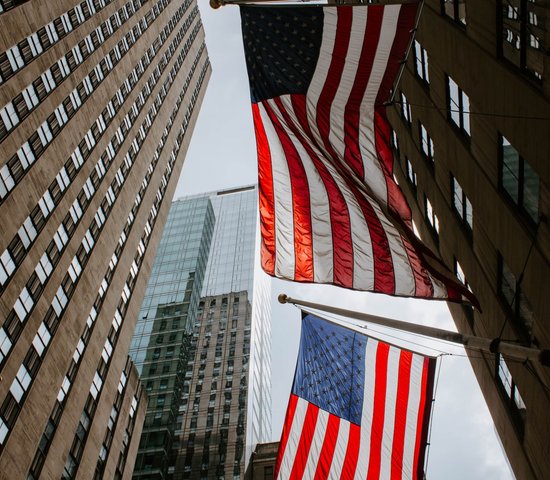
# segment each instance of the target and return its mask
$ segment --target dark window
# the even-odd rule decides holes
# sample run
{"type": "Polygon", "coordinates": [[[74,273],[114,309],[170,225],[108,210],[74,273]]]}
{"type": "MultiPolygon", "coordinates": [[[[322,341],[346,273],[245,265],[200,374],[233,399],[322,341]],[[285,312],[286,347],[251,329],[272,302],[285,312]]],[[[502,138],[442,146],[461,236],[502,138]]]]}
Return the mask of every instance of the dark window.
{"type": "Polygon", "coordinates": [[[499,253],[498,260],[498,292],[509,313],[513,320],[513,324],[522,336],[527,340],[533,340],[533,325],[535,320],[533,311],[529,301],[523,292],[521,286],[521,279],[518,280],[516,276],[504,261],[503,257],[499,253]]]}
{"type": "Polygon", "coordinates": [[[497,384],[499,385],[508,405],[516,428],[521,438],[524,432],[524,425],[526,414],[526,407],[518,390],[508,366],[500,354],[496,356],[496,374],[497,384]]]}
{"type": "Polygon", "coordinates": [[[428,59],[428,55],[427,52],[421,45],[417,40],[414,41],[415,53],[415,68],[417,76],[427,84],[429,84],[428,59]]]}
{"type": "Polygon", "coordinates": [[[432,231],[438,236],[439,232],[439,221],[437,216],[429,199],[425,195],[425,216],[428,221],[430,226],[432,227],[432,231]]]}
{"type": "Polygon", "coordinates": [[[416,192],[417,186],[417,177],[412,165],[410,161],[406,156],[405,158],[405,171],[407,179],[415,192],[416,192]]]}
{"type": "Polygon", "coordinates": [[[499,6],[500,48],[500,55],[538,80],[542,80],[544,72],[544,65],[545,51],[544,46],[547,41],[545,37],[545,20],[547,7],[542,0],[500,0],[499,6]]]}
{"type": "Polygon", "coordinates": [[[401,115],[406,124],[409,126],[411,125],[412,119],[411,107],[404,93],[402,91],[400,95],[401,105],[401,115]]]}
{"type": "Polygon", "coordinates": [[[447,76],[447,82],[448,100],[447,104],[448,112],[448,117],[455,126],[460,129],[461,132],[470,137],[470,105],[469,98],[466,94],[450,76],[447,76]]]}
{"type": "Polygon", "coordinates": [[[423,155],[426,159],[430,160],[431,164],[433,164],[435,160],[434,143],[423,124],[419,122],[419,133],[421,144],[421,150],[423,155]]]}
{"type": "Polygon", "coordinates": [[[441,0],[442,13],[463,25],[466,25],[466,4],[465,0],[441,0]]]}
{"type": "Polygon", "coordinates": [[[511,200],[534,222],[538,222],[538,210],[540,183],[538,175],[528,162],[523,159],[523,158],[504,136],[500,136],[500,164],[499,168],[500,186],[511,200]]]}
{"type": "Polygon", "coordinates": [[[470,233],[473,228],[473,212],[471,203],[464,192],[462,188],[454,176],[451,176],[451,185],[453,198],[452,201],[454,209],[461,221],[461,222],[470,233]]]}

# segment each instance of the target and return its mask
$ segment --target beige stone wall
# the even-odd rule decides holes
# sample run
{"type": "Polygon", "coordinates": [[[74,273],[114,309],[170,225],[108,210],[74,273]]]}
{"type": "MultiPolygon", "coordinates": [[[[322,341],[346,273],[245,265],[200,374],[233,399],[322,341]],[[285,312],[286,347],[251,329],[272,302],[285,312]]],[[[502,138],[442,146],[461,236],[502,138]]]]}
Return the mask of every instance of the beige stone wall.
{"type": "MultiPolygon", "coordinates": [[[[192,64],[205,38],[200,30],[137,156],[116,200],[48,347],[39,371],[23,399],[23,407],[0,453],[0,478],[25,478],[29,469],[91,308],[143,179],[192,64]]],[[[63,414],[52,441],[40,478],[60,478],[125,283],[153,203],[167,165],[199,74],[208,59],[205,50],[177,114],[122,251],[80,363],[77,375],[65,402],[63,414]]],[[[22,224],[85,133],[144,53],[182,4],[174,0],[161,13],[64,127],[5,200],[0,203],[0,254],[4,251],[22,224]]],[[[78,471],[78,478],[92,478],[121,375],[127,360],[127,352],[147,280],[210,74],[209,67],[170,177],[116,343],[103,384],[78,471]]],[[[25,320],[23,331],[1,367],[0,400],[1,405],[64,276],[118,168],[124,161],[124,156],[192,29],[201,20],[197,17],[187,32],[126,137],[125,141],[101,182],[31,312],[25,320]]],[[[185,20],[181,19],[125,101],[68,188],[11,278],[0,292],[0,326],[4,323],[27,280],[121,121],[185,20]]],[[[82,79],[156,2],[146,2],[135,15],[101,45],[0,143],[0,169],[29,136],[82,79]]],[[[9,79],[0,85],[0,108],[71,47],[127,2],[115,0],[9,79]]],[[[0,51],[4,50],[74,5],[75,1],[44,2],[32,1],[0,15],[0,51]]],[[[133,368],[123,399],[117,429],[106,461],[105,478],[113,478],[122,447],[122,441],[132,397],[140,389],[137,374],[133,368]]],[[[139,404],[123,477],[130,479],[147,401],[144,396],[139,404]]]]}
{"type": "MultiPolygon", "coordinates": [[[[541,84],[529,79],[510,63],[497,57],[498,38],[495,15],[497,8],[495,2],[467,2],[467,27],[463,28],[441,15],[439,1],[432,0],[425,3],[416,38],[428,52],[430,84],[425,87],[415,74],[414,54],[410,55],[397,92],[404,91],[412,109],[412,126],[408,127],[402,120],[398,104],[388,110],[390,121],[397,134],[400,150],[395,173],[413,208],[415,220],[425,241],[438,251],[451,270],[456,257],[464,270],[467,280],[480,302],[483,312],[476,312],[472,323],[461,306],[449,305],[459,331],[492,338],[498,336],[508,312],[498,293],[498,251],[518,278],[527,259],[522,288],[532,305],[535,316],[534,336],[541,347],[548,348],[550,341],[548,325],[550,299],[550,232],[548,223],[550,167],[547,158],[550,145],[548,122],[517,117],[547,117],[550,110],[548,71],[541,84]],[[499,188],[499,133],[505,136],[540,176],[539,212],[543,217],[537,232],[499,188]],[[470,97],[471,139],[460,136],[447,117],[446,75],[450,75],[470,97]],[[473,206],[473,232],[469,236],[452,208],[451,174],[456,177],[473,206]],[[425,126],[435,143],[435,166],[422,156],[418,120],[425,126]],[[440,222],[440,235],[437,243],[424,217],[424,194],[428,197],[440,222]],[[417,175],[418,186],[415,192],[405,177],[405,157],[409,159],[417,175]]],[[[548,410],[548,394],[541,382],[520,363],[509,361],[508,365],[527,409],[523,437],[515,427],[505,396],[495,381],[495,357],[487,354],[482,360],[476,352],[471,361],[510,462],[518,479],[549,478],[550,470],[546,449],[550,417],[548,410]]],[[[508,320],[502,338],[515,340],[519,335],[508,320]]],[[[544,368],[538,368],[546,382],[550,376],[544,368]]]]}

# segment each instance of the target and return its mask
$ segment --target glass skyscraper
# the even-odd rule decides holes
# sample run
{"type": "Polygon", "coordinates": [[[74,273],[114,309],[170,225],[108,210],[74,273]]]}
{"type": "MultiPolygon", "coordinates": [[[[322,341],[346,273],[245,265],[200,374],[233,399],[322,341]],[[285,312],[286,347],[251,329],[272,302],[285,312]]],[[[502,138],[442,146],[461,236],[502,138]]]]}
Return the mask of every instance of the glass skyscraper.
{"type": "Polygon", "coordinates": [[[258,284],[255,269],[257,210],[257,189],[251,186],[184,198],[173,203],[138,320],[130,354],[138,367],[149,396],[149,405],[134,474],[134,478],[243,478],[249,453],[256,442],[267,440],[271,432],[270,375],[270,318],[267,276],[258,284]],[[258,286],[262,305],[253,301],[253,291],[258,286]]]}
{"type": "Polygon", "coordinates": [[[131,344],[130,353],[137,367],[149,397],[149,403],[140,444],[146,447],[139,450],[133,478],[166,478],[173,470],[175,451],[174,436],[179,406],[181,402],[182,372],[188,357],[191,337],[211,241],[214,219],[212,207],[207,196],[183,201],[177,201],[172,204],[157,253],[131,344]]]}

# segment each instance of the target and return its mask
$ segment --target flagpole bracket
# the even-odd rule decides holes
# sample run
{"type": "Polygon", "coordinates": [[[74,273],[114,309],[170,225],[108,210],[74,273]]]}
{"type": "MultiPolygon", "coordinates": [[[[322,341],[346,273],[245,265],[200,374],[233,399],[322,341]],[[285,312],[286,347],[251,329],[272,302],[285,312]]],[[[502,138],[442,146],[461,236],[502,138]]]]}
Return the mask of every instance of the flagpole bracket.
{"type": "Polygon", "coordinates": [[[224,0],[210,0],[209,4],[212,9],[218,9],[226,4],[224,0]]]}
{"type": "Polygon", "coordinates": [[[278,295],[278,299],[279,303],[284,304],[288,303],[289,298],[286,294],[282,293],[278,295]]]}
{"type": "Polygon", "coordinates": [[[500,338],[494,338],[491,342],[489,346],[489,351],[492,353],[500,353],[499,347],[500,343],[500,338]]]}

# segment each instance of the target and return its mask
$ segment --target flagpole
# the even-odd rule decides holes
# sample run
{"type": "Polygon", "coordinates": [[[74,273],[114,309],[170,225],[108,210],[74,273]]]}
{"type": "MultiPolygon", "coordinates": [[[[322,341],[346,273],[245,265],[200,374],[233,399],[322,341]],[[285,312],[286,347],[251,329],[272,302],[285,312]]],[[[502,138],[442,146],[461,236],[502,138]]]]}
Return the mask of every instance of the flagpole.
{"type": "Polygon", "coordinates": [[[320,310],[326,312],[372,323],[408,332],[455,343],[471,348],[494,354],[501,354],[521,360],[529,360],[536,361],[545,366],[550,366],[550,350],[540,350],[502,341],[498,338],[492,339],[449,331],[433,327],[415,324],[360,312],[353,311],[292,298],[283,293],[279,295],[278,299],[281,304],[289,303],[298,306],[320,310]]]}
{"type": "Polygon", "coordinates": [[[211,9],[217,9],[226,5],[260,5],[268,3],[275,4],[279,4],[282,6],[294,6],[298,5],[302,6],[307,5],[305,6],[325,7],[352,6],[380,5],[414,3],[416,0],[405,0],[401,1],[397,0],[380,0],[376,3],[372,3],[368,1],[357,0],[352,2],[339,3],[335,1],[330,1],[327,3],[323,3],[318,0],[238,0],[210,0],[209,2],[211,9]]]}

